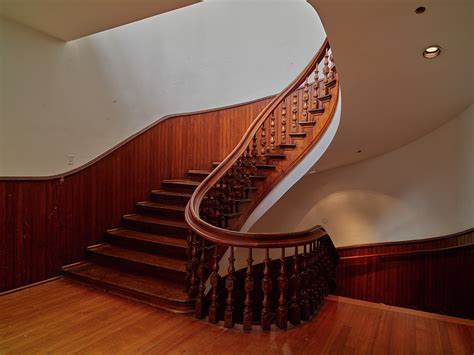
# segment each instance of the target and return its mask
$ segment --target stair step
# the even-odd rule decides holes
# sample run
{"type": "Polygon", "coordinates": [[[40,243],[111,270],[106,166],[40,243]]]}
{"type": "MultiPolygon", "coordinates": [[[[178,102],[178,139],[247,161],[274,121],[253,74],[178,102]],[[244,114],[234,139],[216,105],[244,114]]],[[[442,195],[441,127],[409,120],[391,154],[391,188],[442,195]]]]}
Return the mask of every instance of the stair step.
{"type": "Polygon", "coordinates": [[[193,313],[194,309],[194,300],[188,298],[188,294],[183,291],[184,287],[181,283],[166,280],[119,270],[102,265],[96,264],[90,261],[86,261],[62,267],[62,272],[65,277],[72,280],[81,282],[97,288],[105,290],[111,293],[129,298],[177,313],[193,313]]]}
{"type": "Polygon", "coordinates": [[[187,224],[183,221],[176,220],[143,215],[139,214],[130,214],[128,215],[124,215],[122,219],[126,225],[145,232],[152,233],[162,234],[182,237],[187,239],[188,229],[187,224]]]}
{"type": "Polygon", "coordinates": [[[152,234],[124,228],[115,228],[107,231],[106,237],[112,244],[116,244],[123,247],[127,247],[140,250],[177,257],[185,257],[186,254],[187,244],[186,240],[157,234],[152,234]]]}
{"type": "Polygon", "coordinates": [[[210,171],[206,170],[188,170],[187,174],[191,179],[195,179],[201,181],[207,177],[210,173],[210,171]]]}
{"type": "Polygon", "coordinates": [[[200,182],[193,180],[177,179],[179,180],[163,180],[162,183],[162,188],[164,189],[181,192],[193,192],[197,187],[200,183],[200,182]]]}
{"type": "Polygon", "coordinates": [[[289,133],[289,136],[296,139],[301,138],[305,138],[307,134],[306,132],[293,132],[289,133]]]}
{"type": "Polygon", "coordinates": [[[282,149],[287,150],[294,149],[296,148],[296,144],[290,143],[285,143],[283,144],[279,144],[279,147],[282,149]]]}
{"type": "Polygon", "coordinates": [[[250,175],[250,177],[249,175],[250,179],[255,180],[265,180],[266,178],[266,176],[262,175],[250,175]]]}
{"type": "Polygon", "coordinates": [[[179,219],[184,219],[185,206],[159,202],[149,201],[143,201],[137,203],[137,210],[141,213],[161,217],[179,219]]]}
{"type": "Polygon", "coordinates": [[[300,126],[305,127],[311,127],[315,125],[316,123],[316,121],[300,121],[299,124],[300,126]]]}
{"type": "Polygon", "coordinates": [[[325,109],[323,108],[313,108],[308,110],[309,113],[315,115],[320,115],[324,113],[325,109]]]}
{"type": "Polygon", "coordinates": [[[275,165],[269,164],[257,164],[256,167],[258,170],[273,170],[277,167],[275,165]]]}
{"type": "Polygon", "coordinates": [[[327,95],[326,95],[319,97],[318,98],[319,101],[324,102],[330,101],[332,96],[333,95],[329,94],[327,95]]]}
{"type": "Polygon", "coordinates": [[[286,155],[285,154],[269,153],[267,154],[265,154],[265,158],[267,158],[277,160],[282,160],[286,159],[286,155]]]}
{"type": "Polygon", "coordinates": [[[184,284],[184,278],[186,270],[186,262],[184,258],[180,259],[132,249],[106,243],[90,246],[86,249],[91,255],[95,257],[95,263],[104,264],[111,267],[115,267],[122,271],[134,271],[149,275],[154,275],[171,280],[181,280],[184,284]]]}
{"type": "Polygon", "coordinates": [[[160,190],[153,190],[151,193],[151,198],[155,201],[170,203],[181,205],[186,205],[192,195],[192,193],[186,192],[180,192],[160,190]]]}

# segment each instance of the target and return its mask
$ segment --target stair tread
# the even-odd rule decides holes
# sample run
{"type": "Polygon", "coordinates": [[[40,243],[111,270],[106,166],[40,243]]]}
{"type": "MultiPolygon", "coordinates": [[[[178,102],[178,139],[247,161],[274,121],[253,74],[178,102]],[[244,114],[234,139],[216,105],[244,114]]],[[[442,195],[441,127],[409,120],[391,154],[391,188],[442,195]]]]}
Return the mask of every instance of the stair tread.
{"type": "Polygon", "coordinates": [[[160,278],[133,273],[124,272],[107,266],[97,264],[89,261],[81,263],[63,267],[63,271],[102,283],[117,286],[120,288],[129,290],[154,297],[177,302],[191,302],[187,294],[183,290],[183,284],[160,278]]]}
{"type": "Polygon", "coordinates": [[[125,228],[117,228],[106,231],[108,232],[106,233],[116,236],[129,239],[133,239],[148,242],[173,246],[177,247],[186,248],[187,244],[186,240],[169,236],[162,235],[143,232],[129,229],[125,228]]]}
{"type": "Polygon", "coordinates": [[[186,272],[186,261],[181,259],[173,258],[167,256],[140,251],[109,244],[100,244],[86,248],[90,251],[94,253],[117,258],[140,263],[163,268],[186,272]]]}
{"type": "Polygon", "coordinates": [[[184,213],[185,207],[185,206],[176,205],[167,203],[156,202],[152,201],[142,201],[137,203],[139,204],[137,205],[154,208],[159,208],[171,210],[176,211],[183,211],[184,213]]]}
{"type": "Polygon", "coordinates": [[[189,197],[189,199],[192,195],[191,193],[181,192],[169,191],[159,189],[161,190],[152,190],[152,194],[159,195],[166,195],[180,197],[189,197]]]}
{"type": "Polygon", "coordinates": [[[188,174],[205,175],[209,175],[210,173],[210,171],[206,170],[190,169],[192,170],[188,170],[188,174]]]}
{"type": "Polygon", "coordinates": [[[190,185],[197,186],[201,183],[200,182],[192,180],[184,179],[180,179],[170,180],[166,179],[168,180],[163,180],[163,183],[166,184],[186,185],[190,185]]]}
{"type": "Polygon", "coordinates": [[[149,216],[138,214],[129,214],[122,217],[125,218],[123,219],[132,221],[150,223],[155,224],[159,224],[182,228],[188,228],[188,226],[186,222],[173,219],[161,218],[153,216],[149,216]]]}

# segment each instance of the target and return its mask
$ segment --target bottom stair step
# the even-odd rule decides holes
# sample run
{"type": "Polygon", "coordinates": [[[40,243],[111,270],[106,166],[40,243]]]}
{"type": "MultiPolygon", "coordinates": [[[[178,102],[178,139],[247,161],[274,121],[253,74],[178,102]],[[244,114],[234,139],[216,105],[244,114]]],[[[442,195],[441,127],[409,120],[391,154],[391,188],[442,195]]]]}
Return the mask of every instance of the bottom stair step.
{"type": "Polygon", "coordinates": [[[111,293],[126,297],[164,309],[177,313],[194,313],[194,300],[188,298],[188,295],[184,292],[182,283],[175,282],[123,271],[119,271],[113,268],[93,263],[94,262],[86,261],[62,267],[62,273],[68,279],[78,281],[97,288],[105,290],[111,293]]]}

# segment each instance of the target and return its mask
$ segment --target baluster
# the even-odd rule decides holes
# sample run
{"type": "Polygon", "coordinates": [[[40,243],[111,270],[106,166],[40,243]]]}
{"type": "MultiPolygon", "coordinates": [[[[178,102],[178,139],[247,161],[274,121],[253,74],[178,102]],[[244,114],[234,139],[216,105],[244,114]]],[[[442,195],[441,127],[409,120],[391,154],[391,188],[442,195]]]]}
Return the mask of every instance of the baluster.
{"type": "Polygon", "coordinates": [[[328,78],[329,82],[333,81],[335,78],[335,74],[334,69],[335,71],[335,66],[333,61],[332,50],[329,56],[330,65],[329,66],[329,71],[328,78]]]}
{"type": "Polygon", "coordinates": [[[266,248],[264,263],[264,266],[262,284],[263,296],[261,316],[261,326],[262,330],[270,330],[271,326],[270,301],[270,293],[272,289],[272,282],[270,276],[270,265],[269,250],[270,249],[266,248]]]}
{"type": "Polygon", "coordinates": [[[308,264],[307,258],[308,258],[306,246],[305,244],[303,247],[302,265],[301,278],[302,285],[301,296],[301,319],[305,321],[309,319],[310,313],[310,306],[308,296],[309,279],[308,264]]]}
{"type": "Polygon", "coordinates": [[[275,119],[274,112],[271,113],[270,130],[270,147],[271,151],[274,151],[275,149],[275,119]]]}
{"type": "Polygon", "coordinates": [[[218,306],[217,302],[218,298],[218,283],[219,277],[218,272],[219,268],[218,257],[219,259],[218,250],[218,245],[215,245],[214,256],[212,268],[212,272],[210,276],[210,284],[212,288],[211,293],[211,298],[210,296],[211,302],[209,308],[209,322],[214,324],[218,322],[218,314],[217,312],[218,306]]]}
{"type": "Polygon", "coordinates": [[[246,295],[244,303],[243,326],[243,330],[252,330],[252,302],[253,304],[252,296],[254,284],[253,277],[253,269],[252,262],[253,264],[252,253],[252,248],[249,248],[248,253],[246,274],[245,281],[245,289],[246,295]]]}
{"type": "Polygon", "coordinates": [[[300,273],[300,262],[298,252],[298,247],[295,247],[295,251],[293,267],[293,273],[291,277],[291,286],[292,290],[291,305],[291,314],[290,312],[291,323],[295,325],[299,324],[301,320],[301,310],[299,296],[299,291],[301,282],[300,273]]]}
{"type": "Polygon", "coordinates": [[[297,106],[298,102],[297,93],[295,92],[292,97],[292,127],[293,131],[296,131],[296,127],[297,117],[298,108],[297,106]]]}
{"type": "Polygon", "coordinates": [[[186,267],[185,286],[185,292],[189,293],[191,283],[192,269],[192,232],[189,232],[188,235],[187,239],[186,258],[186,267]]]}
{"type": "Polygon", "coordinates": [[[285,255],[285,248],[282,248],[281,252],[280,265],[279,275],[278,279],[279,289],[279,293],[278,306],[276,316],[276,325],[281,329],[286,329],[287,327],[288,315],[287,317],[286,295],[288,283],[286,274],[285,255]]]}
{"type": "Polygon", "coordinates": [[[308,294],[308,298],[310,306],[310,314],[314,314],[316,308],[317,308],[315,300],[314,278],[315,277],[314,272],[314,266],[313,268],[314,263],[313,246],[313,242],[311,242],[308,246],[308,269],[309,279],[308,294]]]}
{"type": "Polygon", "coordinates": [[[197,270],[198,282],[198,290],[195,303],[195,317],[201,320],[204,316],[204,304],[203,304],[205,297],[205,286],[204,282],[205,276],[205,262],[206,264],[205,240],[201,238],[201,253],[200,262],[197,270]]]}
{"type": "Polygon", "coordinates": [[[284,99],[282,103],[281,114],[281,142],[282,144],[286,144],[286,123],[287,125],[286,118],[286,99],[284,99]]]}
{"type": "Polygon", "coordinates": [[[224,327],[228,328],[232,328],[234,326],[233,311],[234,313],[233,301],[234,303],[233,291],[235,279],[234,274],[235,271],[234,266],[235,257],[234,259],[234,247],[230,247],[230,255],[228,259],[229,263],[228,270],[228,275],[226,279],[227,298],[226,303],[227,305],[225,310],[224,319],[224,327]]]}
{"type": "Polygon", "coordinates": [[[303,100],[302,115],[302,121],[307,122],[308,120],[308,111],[309,89],[308,80],[307,78],[304,84],[302,102],[303,100]]]}
{"type": "Polygon", "coordinates": [[[262,156],[265,155],[266,151],[266,143],[267,145],[266,138],[266,131],[265,122],[266,124],[265,120],[262,124],[261,129],[261,138],[260,142],[261,146],[261,154],[262,156]]]}
{"type": "MultiPolygon", "coordinates": [[[[252,144],[252,149],[251,153],[252,157],[251,164],[252,168],[251,175],[258,175],[257,168],[257,158],[258,154],[257,147],[257,138],[256,133],[253,137],[252,144]]],[[[247,198],[248,196],[248,191],[246,196],[247,198]]]]}
{"type": "Polygon", "coordinates": [[[323,82],[323,94],[324,96],[328,94],[327,84],[328,84],[329,67],[328,64],[329,64],[328,57],[328,48],[326,48],[323,65],[323,75],[324,73],[323,82]]]}
{"type": "Polygon", "coordinates": [[[317,63],[314,73],[314,74],[313,93],[312,91],[313,99],[313,109],[316,110],[319,108],[318,93],[319,95],[319,71],[318,64],[317,63]]]}
{"type": "Polygon", "coordinates": [[[197,292],[197,266],[198,260],[197,256],[198,254],[197,245],[196,234],[192,232],[189,233],[192,234],[192,238],[191,245],[192,243],[191,258],[191,268],[190,285],[188,291],[189,296],[190,298],[194,298],[196,296],[197,292]]]}

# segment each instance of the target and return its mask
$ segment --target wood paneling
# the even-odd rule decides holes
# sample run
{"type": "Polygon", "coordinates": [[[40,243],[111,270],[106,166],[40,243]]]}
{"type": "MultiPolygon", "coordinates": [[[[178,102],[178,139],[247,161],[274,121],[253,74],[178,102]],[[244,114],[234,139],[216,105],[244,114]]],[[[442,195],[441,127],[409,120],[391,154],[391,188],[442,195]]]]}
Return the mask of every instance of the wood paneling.
{"type": "Polygon", "coordinates": [[[121,216],[134,210],[136,201],[144,200],[152,189],[159,188],[163,179],[182,178],[188,169],[209,169],[211,161],[222,160],[238,142],[249,125],[271,98],[267,98],[248,103],[204,112],[171,116],[161,120],[100,157],[86,166],[66,174],[44,178],[0,178],[0,292],[58,275],[60,266],[84,259],[86,247],[101,241],[105,230],[119,225],[121,216]]]}
{"type": "Polygon", "coordinates": [[[383,243],[338,248],[340,259],[337,271],[337,294],[343,296],[374,302],[429,311],[474,319],[474,228],[466,231],[443,237],[401,242],[383,243]]]}
{"type": "Polygon", "coordinates": [[[230,330],[183,316],[178,315],[61,280],[55,281],[0,297],[0,353],[47,353],[62,354],[66,353],[175,354],[401,354],[471,354],[474,350],[474,322],[445,316],[441,316],[331,296],[320,309],[315,321],[288,331],[262,332],[244,332],[238,329],[230,330]]]}

